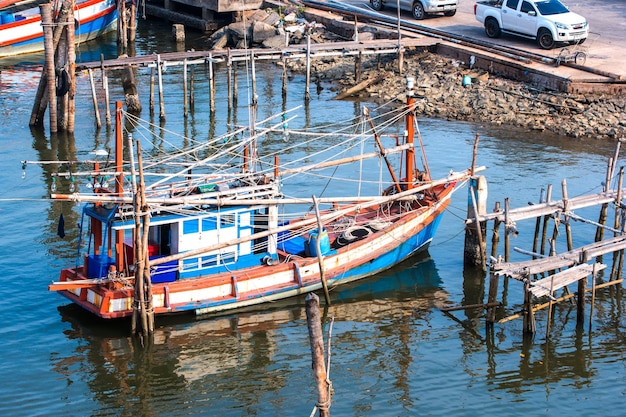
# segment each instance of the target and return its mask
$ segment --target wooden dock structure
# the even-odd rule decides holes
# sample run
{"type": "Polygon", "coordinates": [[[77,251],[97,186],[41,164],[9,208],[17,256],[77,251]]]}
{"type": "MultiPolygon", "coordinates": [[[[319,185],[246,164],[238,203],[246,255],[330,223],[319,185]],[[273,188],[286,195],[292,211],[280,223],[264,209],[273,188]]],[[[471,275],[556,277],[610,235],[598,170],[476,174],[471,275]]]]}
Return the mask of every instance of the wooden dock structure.
{"type": "MultiPolygon", "coordinates": [[[[466,223],[466,263],[471,262],[487,271],[490,278],[486,303],[465,307],[486,309],[486,321],[491,324],[496,323],[496,308],[503,306],[497,299],[499,278],[512,279],[523,284],[524,301],[522,311],[500,319],[497,323],[503,323],[522,316],[524,333],[536,333],[535,312],[545,308],[549,308],[546,329],[546,337],[549,333],[552,309],[556,303],[577,297],[577,325],[584,322],[586,295],[591,292],[591,312],[593,308],[596,291],[601,288],[621,284],[624,253],[626,245],[626,206],[622,201],[626,191],[622,186],[624,173],[623,168],[615,175],[621,141],[617,143],[614,158],[609,159],[603,192],[568,199],[566,180],[562,182],[562,200],[551,200],[551,186],[548,187],[545,199],[543,189],[539,203],[510,210],[507,198],[504,203],[504,210],[498,202],[494,211],[488,214],[475,202],[483,199],[475,187],[470,187],[470,206],[466,223]],[[535,219],[535,230],[532,250],[513,249],[518,252],[533,257],[527,261],[510,262],[510,237],[518,233],[516,221],[535,219]],[[593,242],[577,248],[573,248],[571,221],[583,222],[597,228],[593,242]],[[596,206],[601,207],[598,222],[575,214],[575,210],[596,206]],[[492,249],[488,257],[486,248],[486,223],[493,222],[492,249]],[[564,227],[567,252],[556,253],[556,239],[564,227]],[[497,249],[500,242],[500,225],[504,225],[504,255],[497,255],[497,249]],[[612,225],[607,225],[609,205],[614,206],[614,220],[612,225]],[[603,256],[613,254],[611,269],[603,260],[603,256]],[[606,282],[597,283],[600,272],[609,278],[606,282]],[[569,291],[569,285],[578,284],[575,292],[569,291]],[[613,179],[618,184],[614,190],[609,187],[613,179]],[[612,233],[613,237],[605,238],[604,231],[612,233]],[[556,293],[561,289],[565,294],[557,298],[556,293]],[[546,299],[547,303],[535,304],[536,301],[546,299]],[[550,220],[553,224],[550,238],[549,236],[550,220]]],[[[458,310],[458,306],[445,311],[458,310]]]]}

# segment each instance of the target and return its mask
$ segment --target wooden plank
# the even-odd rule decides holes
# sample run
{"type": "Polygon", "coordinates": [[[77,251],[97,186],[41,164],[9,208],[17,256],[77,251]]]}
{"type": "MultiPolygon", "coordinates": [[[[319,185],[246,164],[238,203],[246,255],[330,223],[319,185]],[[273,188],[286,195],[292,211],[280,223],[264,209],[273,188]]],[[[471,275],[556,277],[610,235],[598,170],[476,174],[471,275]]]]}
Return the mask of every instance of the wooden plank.
{"type": "MultiPolygon", "coordinates": [[[[547,295],[570,284],[578,281],[594,272],[594,265],[586,264],[582,264],[570,268],[564,271],[552,275],[540,280],[531,283],[530,291],[535,297],[539,297],[547,295]]],[[[596,262],[595,267],[596,272],[605,269],[608,265],[596,262]]]]}
{"type": "Polygon", "coordinates": [[[504,276],[508,276],[515,279],[520,280],[532,275],[566,267],[570,267],[581,262],[583,253],[586,253],[587,259],[592,259],[599,256],[617,251],[626,248],[626,235],[616,237],[597,242],[560,254],[539,259],[518,262],[500,263],[493,264],[491,267],[497,275],[504,276]]]}
{"type": "MultiPolygon", "coordinates": [[[[564,210],[564,202],[561,200],[555,200],[509,210],[508,215],[509,220],[514,222],[516,221],[556,214],[564,210]]],[[[568,199],[567,204],[568,211],[599,205],[616,201],[618,190],[609,191],[590,195],[576,197],[568,199]]],[[[506,219],[504,212],[500,211],[486,214],[478,217],[479,222],[489,221],[497,219],[502,222],[506,219]]],[[[474,218],[466,219],[466,224],[471,224],[475,222],[474,218]]],[[[626,190],[621,191],[626,193],[626,190]]]]}

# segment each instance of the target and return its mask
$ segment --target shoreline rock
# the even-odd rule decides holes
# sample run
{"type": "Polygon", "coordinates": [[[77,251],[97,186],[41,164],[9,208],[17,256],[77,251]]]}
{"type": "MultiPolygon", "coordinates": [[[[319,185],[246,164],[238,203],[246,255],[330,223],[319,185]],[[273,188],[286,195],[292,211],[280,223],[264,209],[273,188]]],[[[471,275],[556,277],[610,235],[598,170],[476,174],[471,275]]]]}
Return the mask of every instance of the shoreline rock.
{"type": "MultiPolygon", "coordinates": [[[[417,101],[416,113],[428,117],[474,122],[489,123],[495,126],[509,126],[538,131],[544,131],[577,139],[602,139],[617,140],[626,138],[626,98],[621,96],[590,94],[571,95],[540,89],[524,83],[495,76],[485,71],[473,70],[468,64],[420,49],[409,49],[405,52],[403,76],[399,75],[397,59],[391,55],[376,57],[370,56],[362,61],[360,78],[356,80],[354,63],[355,59],[351,57],[332,57],[314,58],[311,63],[312,80],[319,85],[324,81],[333,91],[344,91],[365,79],[385,74],[381,81],[360,91],[357,95],[361,97],[365,96],[379,104],[404,102],[405,78],[409,75],[415,79],[416,92],[422,99],[417,101]]],[[[287,43],[293,44],[305,41],[302,31],[292,29],[313,28],[312,41],[320,43],[341,39],[339,35],[296,16],[297,10],[287,8],[278,12],[270,10],[256,11],[254,15],[249,17],[250,21],[266,23],[250,25],[248,39],[258,45],[279,47],[287,43]]],[[[241,43],[246,37],[241,32],[240,23],[235,23],[214,34],[211,40],[213,48],[230,46],[247,47],[241,43]]],[[[302,59],[285,62],[289,71],[302,74],[306,71],[305,63],[302,59]]]]}

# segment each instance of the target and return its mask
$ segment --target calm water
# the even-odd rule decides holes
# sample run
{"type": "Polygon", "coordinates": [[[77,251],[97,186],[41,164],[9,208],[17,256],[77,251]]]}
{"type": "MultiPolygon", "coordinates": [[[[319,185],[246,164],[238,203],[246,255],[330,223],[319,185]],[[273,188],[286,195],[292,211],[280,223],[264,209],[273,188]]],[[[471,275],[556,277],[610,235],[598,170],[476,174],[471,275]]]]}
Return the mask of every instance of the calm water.
{"type": "MultiPolygon", "coordinates": [[[[0,388],[0,415],[123,415],[309,416],[316,399],[311,372],[306,317],[300,300],[277,304],[264,311],[202,320],[187,317],[161,320],[152,345],[144,349],[129,335],[127,322],[112,326],[97,322],[47,290],[47,284],[58,277],[59,268],[73,263],[76,207],[46,200],[54,167],[29,166],[23,180],[20,160],[87,159],[93,150],[110,145],[111,133],[105,128],[96,132],[86,76],[80,81],[75,137],[53,137],[27,128],[39,74],[36,56],[32,64],[13,67],[0,61],[0,112],[4,124],[0,139],[0,230],[3,234],[0,250],[1,371],[5,376],[0,388]],[[56,236],[57,218],[63,212],[68,235],[63,241],[56,236]]],[[[623,348],[626,336],[622,291],[599,290],[591,327],[575,328],[575,305],[564,304],[556,308],[551,334],[545,339],[545,313],[538,314],[538,332],[532,340],[523,339],[520,319],[488,329],[476,310],[444,314],[439,307],[482,302],[486,286],[483,274],[462,268],[463,219],[466,209],[466,190],[459,190],[428,254],[387,273],[386,283],[373,279],[333,291],[333,305],[323,313],[333,319],[331,379],[334,389],[332,416],[499,415],[623,415],[626,376],[623,348]]],[[[489,207],[509,196],[512,208],[539,200],[540,189],[551,182],[559,199],[561,179],[566,178],[570,197],[599,191],[613,144],[571,140],[539,134],[440,120],[420,120],[420,128],[436,175],[469,166],[474,135],[481,134],[478,164],[488,166],[489,207]]],[[[247,121],[245,87],[241,83],[239,109],[229,116],[224,100],[225,80],[218,80],[217,112],[210,116],[204,76],[197,75],[196,107],[187,122],[182,119],[181,88],[166,88],[167,129],[201,140],[223,132],[226,123],[241,124],[247,121]]],[[[303,77],[292,78],[286,103],[281,97],[279,70],[259,67],[260,120],[281,109],[302,105],[303,77]]],[[[326,85],[300,113],[300,125],[324,124],[358,115],[361,103],[328,101],[334,95],[326,85]]],[[[142,25],[141,36],[161,40],[139,43],[140,53],[168,49],[169,27],[142,25]]],[[[500,284],[499,298],[508,304],[499,314],[503,317],[519,309],[522,298],[520,283],[500,284]]],[[[517,224],[521,233],[512,245],[531,249],[534,224],[517,224]]],[[[575,246],[591,241],[594,230],[576,222],[574,226],[575,246]]],[[[148,72],[139,74],[140,91],[146,107],[148,72]]],[[[180,72],[171,67],[165,75],[170,85],[180,80],[180,72]]],[[[597,220],[597,208],[578,213],[597,220]]],[[[112,97],[121,98],[120,88],[112,85],[112,97]]],[[[165,146],[166,139],[154,142],[154,149],[165,146]]],[[[105,54],[113,54],[114,48],[104,47],[105,54]]]]}

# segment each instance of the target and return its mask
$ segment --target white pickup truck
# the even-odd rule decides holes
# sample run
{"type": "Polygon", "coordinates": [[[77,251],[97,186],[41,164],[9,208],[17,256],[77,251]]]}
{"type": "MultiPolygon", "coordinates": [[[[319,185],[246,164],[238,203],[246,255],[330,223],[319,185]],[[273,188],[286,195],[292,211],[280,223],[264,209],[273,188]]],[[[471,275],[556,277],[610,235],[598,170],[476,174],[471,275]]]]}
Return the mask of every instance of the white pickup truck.
{"type": "Polygon", "coordinates": [[[503,33],[511,34],[535,40],[542,49],[553,49],[557,43],[583,43],[589,35],[588,23],[585,18],[572,12],[558,0],[486,0],[477,2],[474,7],[475,18],[484,25],[487,36],[491,38],[497,38],[503,33]]]}

